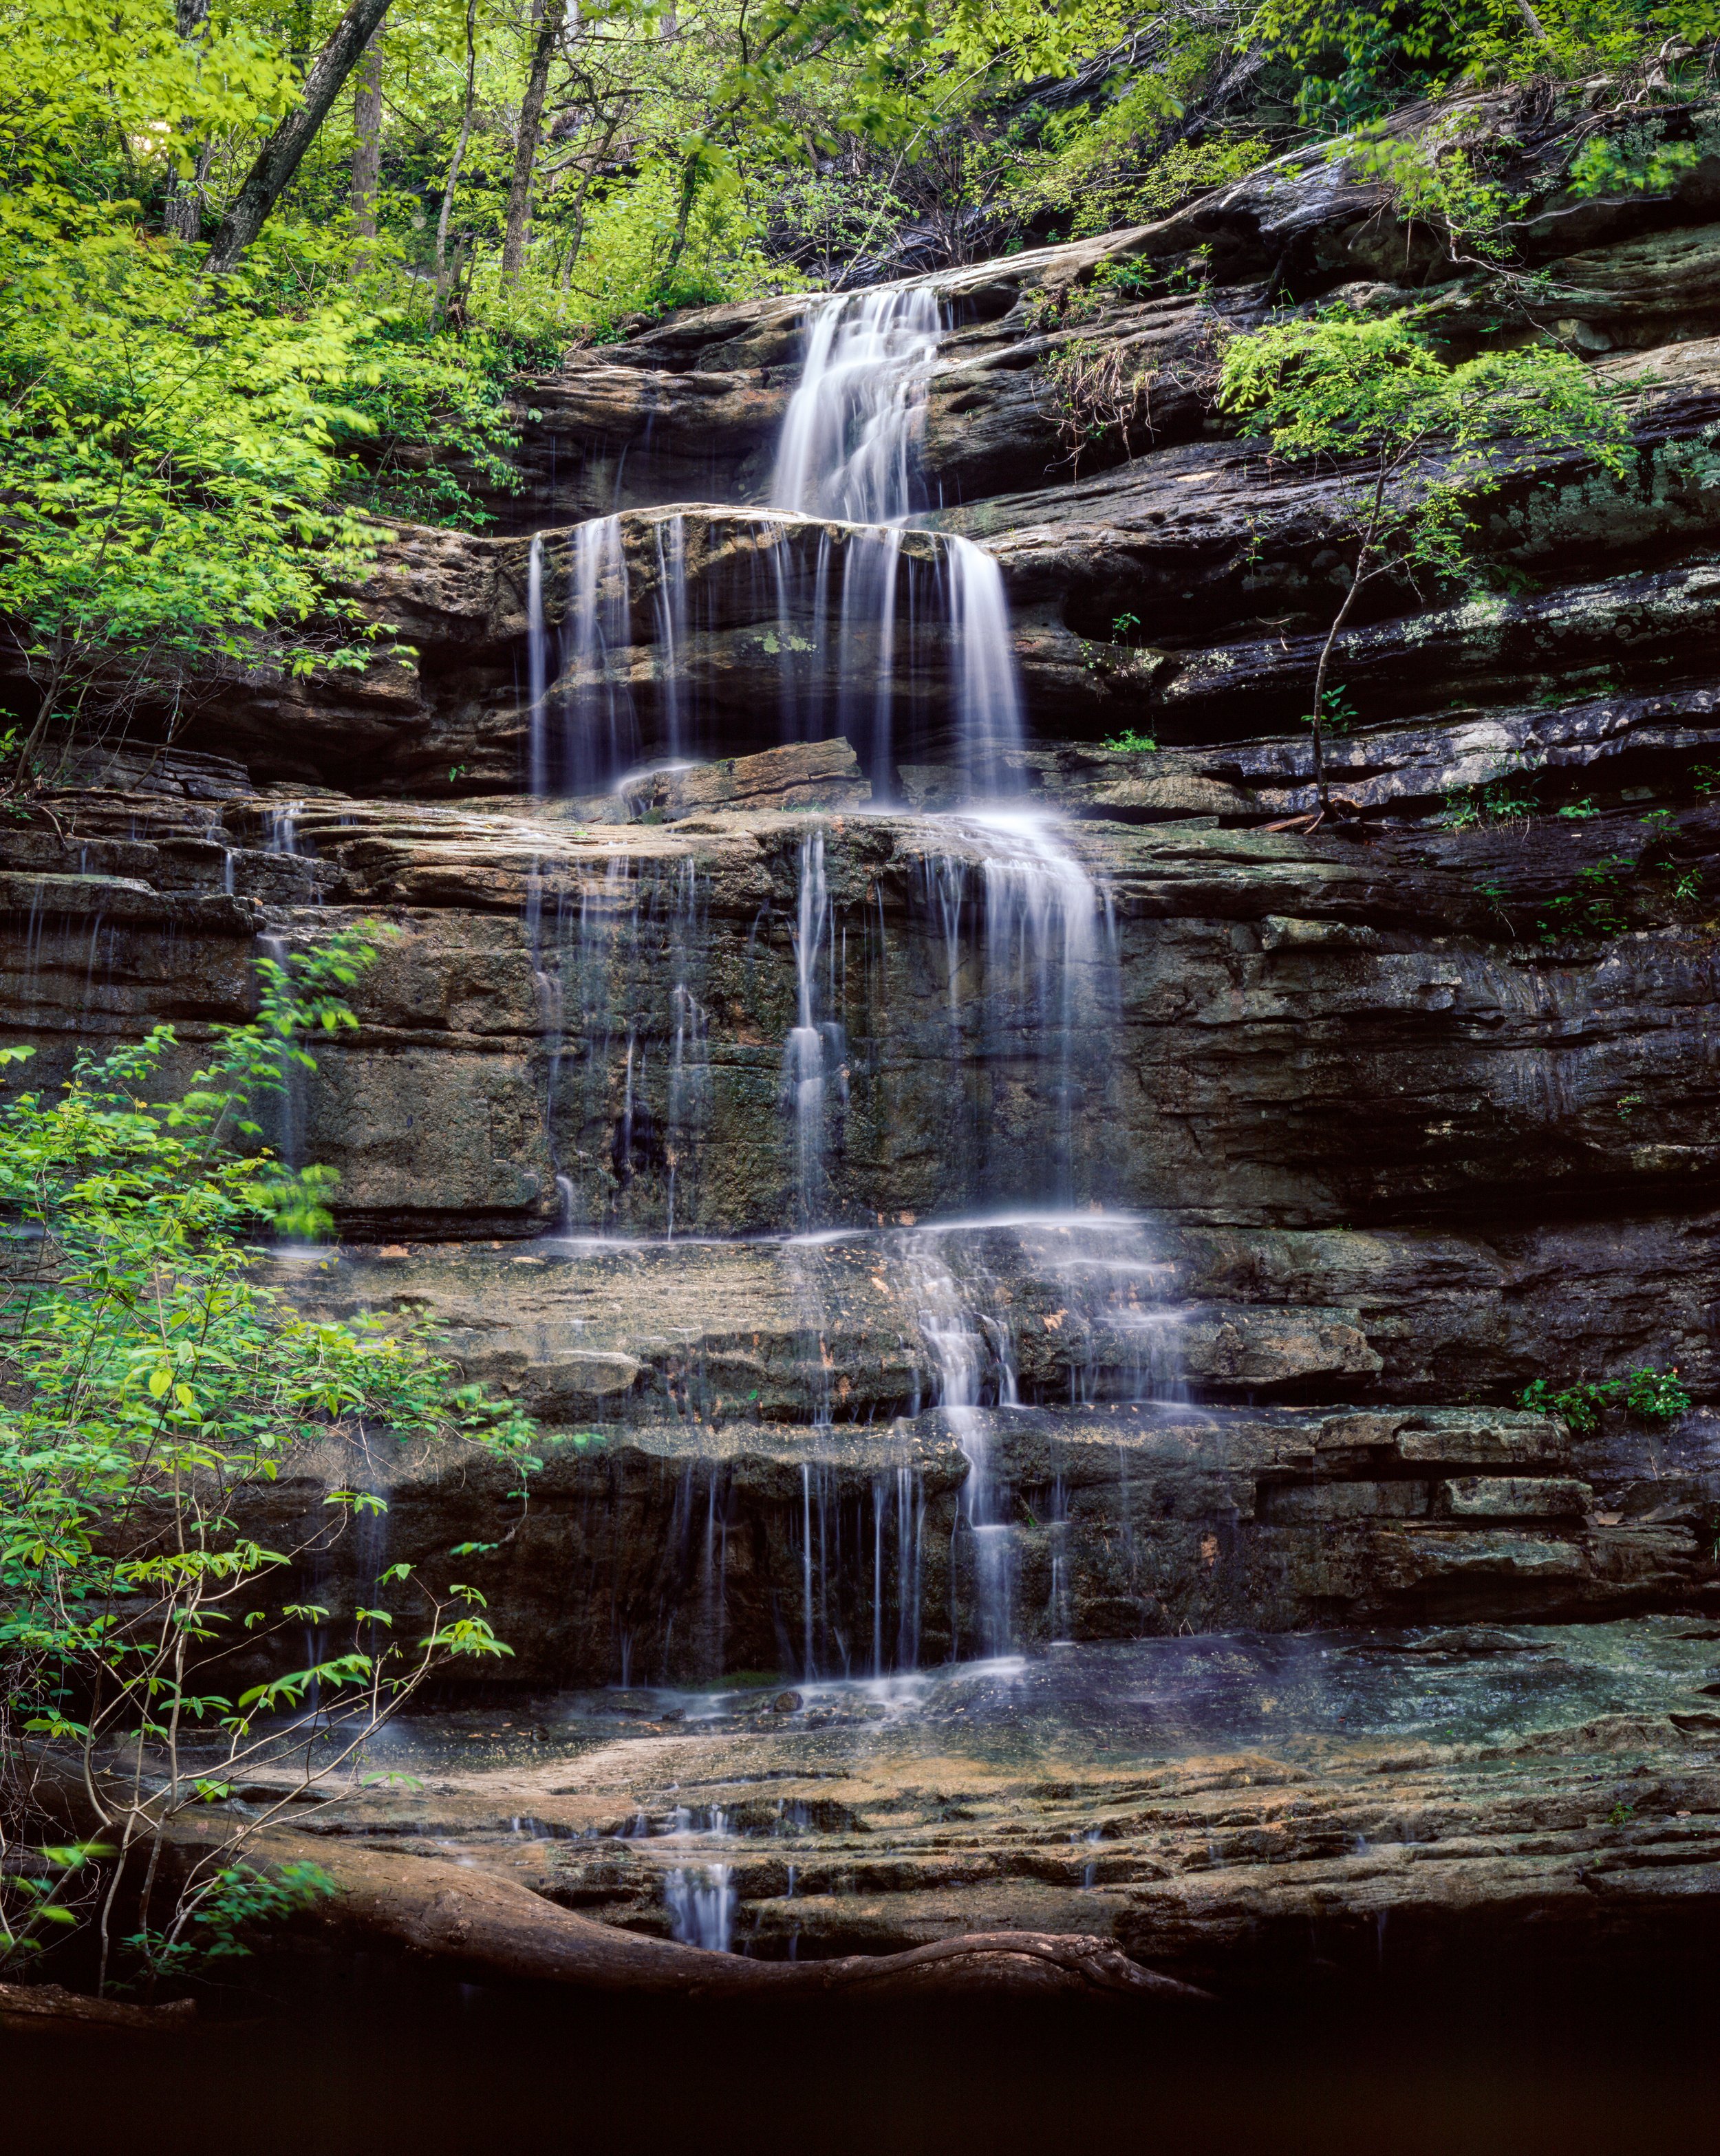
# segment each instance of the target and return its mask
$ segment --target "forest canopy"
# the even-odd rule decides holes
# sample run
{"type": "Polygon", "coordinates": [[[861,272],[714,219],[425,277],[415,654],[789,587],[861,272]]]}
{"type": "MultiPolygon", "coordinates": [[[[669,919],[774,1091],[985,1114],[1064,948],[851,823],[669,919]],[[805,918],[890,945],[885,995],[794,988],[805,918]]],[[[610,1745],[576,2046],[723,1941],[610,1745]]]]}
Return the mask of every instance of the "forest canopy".
{"type": "MultiPolygon", "coordinates": [[[[1461,85],[1609,73],[1627,100],[1707,70],[1710,0],[1407,0],[1385,8],[1362,0],[1182,0],[1156,13],[1103,0],[13,0],[0,10],[10,63],[0,84],[0,609],[30,696],[17,700],[5,764],[14,791],[81,720],[146,701],[158,720],[252,661],[260,639],[288,671],[362,665],[385,633],[344,598],[377,541],[377,515],[481,524],[481,493],[509,485],[510,387],[578,343],[603,343],[678,307],[797,288],[848,288],[1149,219],[1302,143],[1359,136],[1408,103],[1461,85]]],[[[1655,183],[1689,146],[1631,145],[1628,131],[1588,143],[1586,180],[1655,183]]]]}

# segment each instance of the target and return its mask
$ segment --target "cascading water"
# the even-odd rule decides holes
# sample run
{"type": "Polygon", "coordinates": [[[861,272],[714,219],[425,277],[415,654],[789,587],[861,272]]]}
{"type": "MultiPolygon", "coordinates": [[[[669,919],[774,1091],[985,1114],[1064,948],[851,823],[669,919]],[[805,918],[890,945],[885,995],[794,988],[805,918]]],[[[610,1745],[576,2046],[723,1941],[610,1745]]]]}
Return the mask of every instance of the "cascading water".
{"type": "Polygon", "coordinates": [[[808,834],[800,848],[796,925],[793,934],[796,973],[796,1017],[785,1045],[783,1071],[785,1099],[793,1120],[797,1200],[801,1229],[814,1227],[823,1194],[827,1112],[845,1101],[845,1036],[839,1020],[820,1014],[835,1006],[836,950],[826,870],[824,829],[819,825],[808,834]]]}
{"type": "MultiPolygon", "coordinates": [[[[1014,1404],[1019,1398],[1011,1337],[1006,1321],[978,1314],[962,1294],[935,1235],[910,1238],[901,1247],[901,1266],[915,1292],[920,1333],[932,1367],[935,1404],[942,1409],[969,1470],[959,1494],[959,1521],[972,1539],[978,1652],[987,1657],[1007,1653],[1012,1640],[1013,1567],[1009,1522],[992,1471],[988,1430],[982,1404],[988,1378],[999,1405],[1014,1404]]],[[[952,1630],[959,1649],[959,1627],[952,1614],[952,1630]]]]}
{"type": "Polygon", "coordinates": [[[610,784],[616,772],[638,758],[639,727],[629,689],[614,658],[629,644],[631,620],[626,565],[619,517],[610,516],[581,524],[572,534],[567,568],[567,600],[559,636],[552,639],[547,620],[547,562],[541,536],[532,539],[527,558],[528,779],[532,796],[542,799],[596,791],[610,784]]]}
{"type": "Polygon", "coordinates": [[[689,752],[687,714],[685,709],[685,654],[688,640],[685,520],[677,512],[658,523],[655,532],[657,578],[654,603],[655,629],[655,667],[661,712],[662,747],[672,760],[689,752]]]}
{"type": "MultiPolygon", "coordinates": [[[[1015,1328],[1021,1276],[1056,1284],[1058,1324],[1085,1343],[1070,1359],[1072,1404],[1105,1396],[1133,1404],[1181,1399],[1174,1342],[1182,1312],[1170,1298],[1174,1271],[1158,1254],[1143,1224],[1126,1216],[1070,1214],[905,1229],[890,1237],[891,1265],[911,1287],[933,1406],[941,1409],[969,1469],[958,1498],[958,1533],[968,1538],[977,1652],[984,1658],[1008,1653],[1016,1643],[1014,1497],[996,1471],[991,1440],[999,1417],[1023,1404],[1020,1358],[1015,1328]]],[[[1050,1624],[1053,1636],[1066,1636],[1071,1623],[1067,1497],[1059,1482],[1040,1516],[1050,1543],[1050,1624]]],[[[963,1642],[958,1610],[951,1621],[958,1653],[963,1642]]],[[[1118,1464],[1127,1513],[1127,1471],[1121,1453],[1118,1464]]]]}
{"type": "Polygon", "coordinates": [[[1021,792],[1019,753],[1025,744],[1021,703],[1006,594],[996,558],[963,536],[947,535],[944,562],[948,615],[959,656],[956,706],[958,737],[967,789],[974,798],[1004,797],[1021,792]]]}
{"type": "Polygon", "coordinates": [[[687,1203],[697,1195],[701,1143],[711,1096],[704,978],[708,958],[706,884],[693,858],[643,865],[618,849],[597,869],[568,879],[535,876],[526,911],[527,939],[547,1055],[543,1099],[546,1130],[560,1199],[562,1233],[623,1225],[675,1235],[687,1203]]]}
{"type": "MultiPolygon", "coordinates": [[[[786,418],[772,496],[779,507],[891,526],[915,509],[914,460],[942,326],[935,290],[917,285],[884,289],[827,303],[813,317],[802,375],[786,418]]],[[[973,809],[962,827],[964,853],[980,855],[974,897],[983,909],[986,968],[983,1045],[1041,1026],[1051,1030],[1055,1044],[1049,1170],[1037,1194],[1014,1184],[1006,1194],[1069,1202],[1075,1195],[1073,1106],[1086,1087],[1075,1084],[1078,1004],[1100,959],[1101,900],[1089,878],[1039,819],[991,807],[973,809]]],[[[983,803],[1019,797],[1024,729],[1004,585],[997,561],[969,540],[945,537],[939,575],[942,608],[958,649],[952,717],[967,794],[983,803]]],[[[798,992],[796,1019],[785,1047],[785,1096],[793,1109],[799,1225],[816,1226],[831,1017],[814,1019],[807,962],[809,907],[826,908],[822,838],[803,850],[795,944],[798,992]]],[[[864,551],[846,563],[839,672],[862,610],[871,611],[875,649],[894,654],[900,531],[887,530],[872,545],[884,551],[888,571],[874,578],[864,551]]],[[[970,896],[969,868],[952,855],[933,869],[951,952],[952,1049],[965,1075],[973,1061],[958,986],[963,910],[970,896]]],[[[870,728],[874,772],[888,772],[891,701],[888,672],[882,670],[870,728]]],[[[819,552],[820,605],[829,547],[819,552]]]]}
{"type": "Polygon", "coordinates": [[[528,757],[530,790],[535,798],[542,798],[548,793],[547,697],[548,684],[548,639],[544,600],[544,548],[541,535],[533,535],[527,553],[528,757]]]}
{"type": "Polygon", "coordinates": [[[948,837],[924,854],[918,897],[944,966],[945,1052],[949,1072],[948,1152],[961,1186],[999,1204],[1065,1205],[1106,1199],[1114,1169],[1096,1140],[1106,1105],[1117,1014],[1117,950],[1114,916],[1106,896],[1061,847],[1045,820],[1015,808],[956,812],[937,820],[948,837]]]}
{"type": "MultiPolygon", "coordinates": [[[[993,557],[961,535],[938,535],[935,564],[903,551],[903,527],[923,506],[915,468],[942,325],[936,290],[916,284],[845,297],[822,305],[812,317],[802,374],[787,415],[771,492],[772,509],[828,519],[848,528],[819,536],[809,624],[799,617],[808,595],[788,588],[780,536],[755,548],[752,574],[763,580],[738,618],[775,608],[776,628],[766,634],[781,660],[780,740],[788,742],[846,734],[863,757],[881,799],[894,785],[899,665],[916,624],[947,623],[954,660],[950,715],[963,795],[977,800],[1019,791],[1023,728],[1001,573],[993,557]]],[[[621,522],[612,516],[581,524],[571,536],[565,608],[558,635],[550,627],[549,567],[542,536],[531,540],[526,566],[529,784],[535,797],[562,797],[614,787],[645,752],[646,736],[620,654],[632,638],[633,608],[621,522]]],[[[688,515],[675,509],[655,515],[646,536],[653,659],[651,757],[669,762],[721,751],[689,660],[700,648],[707,593],[691,576],[688,515]]],[[[725,560],[724,579],[747,574],[744,546],[725,560]]]]}
{"type": "Polygon", "coordinates": [[[665,1879],[665,1901],[670,1917],[672,1936],[680,1943],[720,1953],[732,1952],[732,1931],[737,1895],[732,1881],[732,1867],[727,1864],[714,1864],[696,1873],[686,1866],[670,1870],[665,1879]]]}
{"type": "MultiPolygon", "coordinates": [[[[786,418],[770,500],[776,507],[863,526],[899,527],[921,507],[915,466],[943,324],[935,288],[915,285],[886,287],[828,303],[814,316],[800,379],[786,418]]],[[[967,789],[981,798],[1019,788],[1009,757],[1024,745],[1020,706],[1002,576],[995,559],[963,536],[944,535],[938,583],[958,655],[955,719],[967,789]]],[[[846,650],[866,632],[877,656],[879,689],[870,746],[875,783],[886,783],[891,768],[890,711],[901,552],[900,531],[852,534],[844,576],[838,678],[847,679],[846,650]]]]}
{"type": "MultiPolygon", "coordinates": [[[[1024,724],[1003,576],[995,558],[959,535],[904,543],[919,501],[916,466],[942,326],[936,290],[921,284],[829,301],[815,313],[772,486],[775,511],[832,520],[791,589],[786,540],[755,543],[751,574],[767,580],[737,618],[777,615],[784,739],[848,735],[885,789],[895,768],[901,654],[917,657],[932,622],[950,629],[947,720],[929,739],[952,743],[958,779],[947,845],[925,849],[926,891],[947,954],[952,1185],[989,1202],[1070,1205],[1103,1188],[1076,1135],[1099,1124],[1108,1062],[1114,957],[1108,902],[1044,820],[1023,805],[1024,724]]],[[[548,1111],[566,1227],[639,1218],[630,1191],[642,1178],[662,1182],[671,1235],[711,1087],[700,951],[704,927],[692,862],[647,870],[629,851],[562,892],[531,938],[552,1033],[548,1111]],[[670,1011],[652,1015],[631,987],[633,947],[647,934],[659,968],[665,931],[675,953],[670,1011]],[[576,1096],[564,1074],[563,1026],[580,1040],[585,1083],[576,1096]],[[641,878],[665,886],[646,903],[641,878]]],[[[1015,1496],[993,1463],[993,1422],[1019,1399],[1009,1295],[958,1263],[935,1231],[909,1232],[894,1258],[912,1285],[928,1388],[967,1460],[957,1532],[973,1614],[958,1629],[958,1653],[1005,1654],[1016,1635],[1015,1496]]],[[[635,612],[621,524],[612,516],[580,525],[570,536],[559,636],[548,623],[550,563],[535,540],[526,565],[532,788],[545,794],[613,783],[644,739],[629,684],[635,612]]],[[[801,1575],[798,1653],[804,1673],[911,1671],[919,1661],[926,1491],[916,1468],[877,1473],[858,1514],[817,1455],[803,1464],[796,1512],[801,1575]]],[[[781,1091],[794,1223],[804,1237],[853,1211],[839,1140],[848,1083],[846,922],[831,888],[829,824],[809,826],[798,844],[791,927],[795,1007],[783,1043],[781,1091]]],[[[724,618],[707,583],[712,556],[688,511],[652,515],[643,572],[654,641],[653,747],[673,758],[720,748],[702,700],[706,646],[724,618]]],[[[701,1660],[720,1670],[725,1625],[727,1530],[714,1473],[704,1493],[702,1558],[696,1562],[693,1485],[676,1518],[698,1596],[701,1660]]],[[[733,1897],[718,1869],[671,1881],[676,1935],[724,1944],[733,1897]]],[[[1059,1538],[1048,1614],[1065,1629],[1071,1592],[1059,1538]]],[[[745,539],[730,557],[745,576],[745,539]]]]}
{"type": "Polygon", "coordinates": [[[770,498],[774,507],[860,524],[886,525],[903,521],[916,508],[913,465],[942,328],[937,295],[928,285],[878,288],[824,305],[814,316],[800,378],[786,418],[770,498]]]}

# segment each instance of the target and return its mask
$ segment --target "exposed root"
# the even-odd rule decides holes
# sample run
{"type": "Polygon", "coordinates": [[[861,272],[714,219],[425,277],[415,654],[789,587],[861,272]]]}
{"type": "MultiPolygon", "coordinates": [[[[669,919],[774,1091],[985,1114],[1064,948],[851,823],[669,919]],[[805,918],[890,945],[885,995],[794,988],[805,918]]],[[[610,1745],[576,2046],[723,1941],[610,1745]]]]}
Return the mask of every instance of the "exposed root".
{"type": "Polygon", "coordinates": [[[418,1953],[447,1959],[470,1974],[592,1987],[727,1996],[756,1992],[881,1996],[902,1991],[1052,1991],[1198,2000],[1208,1994],[1144,1969],[1097,1937],[1019,1932],[963,1936],[892,1954],[802,1963],[761,1961],[627,1933],[551,1903],[512,1880],[430,1860],[343,1849],[332,1858],[320,1846],[316,1856],[340,1887],[322,1922],[391,1939],[418,1953]]]}

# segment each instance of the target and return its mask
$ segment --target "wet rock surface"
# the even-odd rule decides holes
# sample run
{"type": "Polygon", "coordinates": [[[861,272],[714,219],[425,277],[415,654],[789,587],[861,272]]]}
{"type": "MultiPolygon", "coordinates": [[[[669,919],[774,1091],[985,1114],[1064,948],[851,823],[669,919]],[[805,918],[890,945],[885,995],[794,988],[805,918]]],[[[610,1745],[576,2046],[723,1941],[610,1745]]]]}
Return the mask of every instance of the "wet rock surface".
{"type": "Polygon", "coordinates": [[[1406,1632],[1223,1636],[1055,1648],[1042,1656],[877,1681],[532,1696],[395,1725],[377,1758],[420,1784],[360,1792],[303,1823],[321,1837],[367,1837],[401,1855],[472,1862],[614,1926],[697,1942],[701,1921],[736,1952],[777,1959],[888,1952],[963,1933],[1029,1928],[1109,1938],[1150,1966],[1235,1998],[1248,1993],[1454,1977],[1478,1953],[1533,1972],[1677,1963],[1702,1951],[1720,1881],[1720,1717],[1711,1698],[1715,1628],[1662,1618],[1579,1627],[1459,1625],[1406,1632]]]}

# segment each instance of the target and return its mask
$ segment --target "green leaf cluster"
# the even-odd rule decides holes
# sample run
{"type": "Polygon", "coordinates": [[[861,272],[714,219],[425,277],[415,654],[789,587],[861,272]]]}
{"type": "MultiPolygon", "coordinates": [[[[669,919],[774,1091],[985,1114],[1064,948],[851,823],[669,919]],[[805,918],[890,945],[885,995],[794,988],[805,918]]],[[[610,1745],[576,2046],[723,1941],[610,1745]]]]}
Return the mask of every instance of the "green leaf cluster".
{"type": "Polygon", "coordinates": [[[1622,1377],[1597,1381],[1580,1380],[1568,1387],[1556,1389],[1548,1379],[1536,1379],[1522,1393],[1521,1405],[1528,1410],[1561,1416],[1576,1435],[1591,1435],[1598,1427],[1604,1410],[1617,1407],[1643,1422],[1658,1423],[1675,1422],[1692,1407],[1692,1398],[1675,1368],[1664,1370],[1643,1366],[1622,1377]]]}
{"type": "MultiPolygon", "coordinates": [[[[213,1055],[176,1086],[162,1082],[178,1045],[170,1027],[105,1055],[85,1050],[58,1089],[17,1094],[0,1116],[0,1738],[73,1747],[86,1761],[118,1871],[187,1807],[223,1802],[235,1776],[282,1740],[325,1744],[315,1779],[353,1756],[377,1722],[448,1658],[505,1656],[476,1585],[390,1564],[366,1606],[335,1622],[293,1589],[360,1517],[388,1509],[373,1491],[336,1490],[320,1522],[292,1547],[266,1548],[244,1524],[246,1493],[273,1482],[303,1447],[362,1437],[367,1445],[460,1439],[506,1464],[521,1491],[535,1462],[532,1425],[516,1409],[465,1384],[428,1324],[362,1315],[342,1322],[301,1314],[267,1277],[259,1233],[312,1234],[326,1224],[330,1172],[285,1166],[261,1144],[267,1100],[314,1061],[307,1043],[353,1025],[347,994],[376,955],[374,937],[357,927],[287,959],[261,962],[256,1019],[216,1029],[213,1055]],[[303,1666],[244,1686],[229,1672],[301,1649],[307,1627],[321,1645],[303,1666]],[[130,1759],[114,1779],[95,1771],[130,1759]]],[[[234,1846],[218,1841],[175,1901],[163,1937],[175,1952],[199,1909],[239,1907],[214,1894],[234,1846]]],[[[153,1939],[147,1907],[136,1938],[153,1939]]]]}

